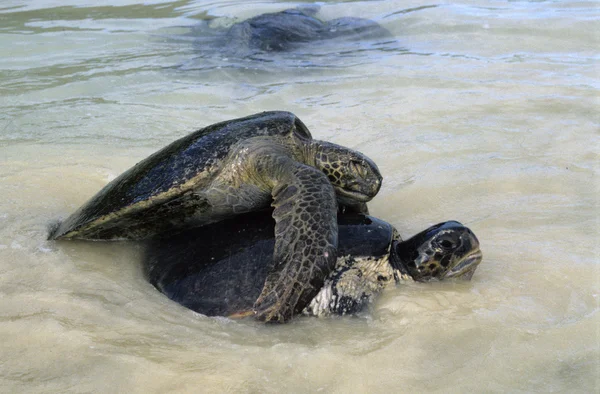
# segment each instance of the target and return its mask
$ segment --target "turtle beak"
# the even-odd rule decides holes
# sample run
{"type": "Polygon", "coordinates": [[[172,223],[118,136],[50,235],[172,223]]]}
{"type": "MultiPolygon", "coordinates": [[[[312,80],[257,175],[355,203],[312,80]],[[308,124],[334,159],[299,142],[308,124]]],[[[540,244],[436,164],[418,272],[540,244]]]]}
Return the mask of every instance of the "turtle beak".
{"type": "Polygon", "coordinates": [[[339,194],[361,202],[367,202],[377,195],[381,187],[383,178],[376,164],[366,156],[363,156],[357,159],[351,159],[348,164],[354,179],[346,183],[343,187],[339,189],[339,194]]]}
{"type": "Polygon", "coordinates": [[[463,249],[470,251],[463,256],[452,263],[445,274],[443,278],[458,278],[470,281],[476,269],[482,260],[482,254],[479,241],[475,235],[469,229],[460,236],[463,244],[463,249]]]}
{"type": "Polygon", "coordinates": [[[448,270],[444,277],[445,278],[459,278],[465,280],[471,280],[472,277],[476,269],[482,260],[482,252],[478,249],[460,260],[452,267],[448,270]]]}

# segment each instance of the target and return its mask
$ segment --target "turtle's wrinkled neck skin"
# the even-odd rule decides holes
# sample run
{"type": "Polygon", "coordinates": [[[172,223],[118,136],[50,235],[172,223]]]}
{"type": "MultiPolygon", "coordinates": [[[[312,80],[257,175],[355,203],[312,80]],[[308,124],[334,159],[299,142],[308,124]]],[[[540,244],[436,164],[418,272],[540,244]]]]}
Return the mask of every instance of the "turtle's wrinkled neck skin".
{"type": "Polygon", "coordinates": [[[381,256],[355,256],[349,255],[339,257],[335,269],[330,275],[322,288],[303,312],[307,315],[321,317],[331,315],[346,315],[358,313],[374,301],[378,294],[396,278],[395,272],[389,262],[389,254],[381,256]]]}

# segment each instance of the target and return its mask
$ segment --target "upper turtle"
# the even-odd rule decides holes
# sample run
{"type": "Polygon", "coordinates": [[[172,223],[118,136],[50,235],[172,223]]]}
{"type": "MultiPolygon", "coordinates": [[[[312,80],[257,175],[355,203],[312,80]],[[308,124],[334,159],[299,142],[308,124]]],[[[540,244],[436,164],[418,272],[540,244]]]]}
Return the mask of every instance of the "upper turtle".
{"type": "Polygon", "coordinates": [[[204,225],[246,212],[274,207],[276,245],[273,258],[277,262],[270,273],[262,293],[255,306],[258,318],[268,321],[284,321],[306,305],[335,263],[337,244],[337,217],[338,203],[360,209],[379,192],[382,178],[374,162],[360,153],[325,141],[313,140],[306,126],[291,112],[273,111],[219,123],[199,130],[176,141],[143,160],[108,184],[52,232],[50,239],[142,239],[177,229],[204,225]]]}

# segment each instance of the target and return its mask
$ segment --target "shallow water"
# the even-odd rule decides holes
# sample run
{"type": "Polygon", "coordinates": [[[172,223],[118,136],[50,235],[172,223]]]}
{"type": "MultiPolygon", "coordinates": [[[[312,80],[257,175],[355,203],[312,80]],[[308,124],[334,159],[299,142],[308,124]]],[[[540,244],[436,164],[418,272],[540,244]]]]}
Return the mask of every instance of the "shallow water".
{"type": "Polygon", "coordinates": [[[287,54],[261,63],[207,56],[189,34],[208,19],[225,22],[296,5],[288,2],[108,0],[102,8],[87,0],[4,0],[0,6],[0,298],[0,391],[5,392],[417,392],[596,392],[600,391],[599,148],[598,4],[592,1],[467,1],[424,5],[417,1],[323,2],[319,18],[359,16],[376,20],[395,35],[396,42],[363,43],[355,48],[329,43],[318,46],[315,56],[287,54]],[[171,302],[144,281],[139,264],[140,251],[130,245],[74,242],[59,244],[45,240],[47,224],[70,213],[114,177],[149,154],[189,131],[216,122],[275,108],[296,112],[316,137],[357,148],[376,160],[385,177],[381,193],[370,205],[372,214],[392,222],[406,237],[442,220],[456,219],[470,226],[482,243],[484,260],[470,283],[410,284],[387,290],[368,314],[357,317],[323,319],[301,318],[288,325],[274,327],[198,315],[171,302]]]}

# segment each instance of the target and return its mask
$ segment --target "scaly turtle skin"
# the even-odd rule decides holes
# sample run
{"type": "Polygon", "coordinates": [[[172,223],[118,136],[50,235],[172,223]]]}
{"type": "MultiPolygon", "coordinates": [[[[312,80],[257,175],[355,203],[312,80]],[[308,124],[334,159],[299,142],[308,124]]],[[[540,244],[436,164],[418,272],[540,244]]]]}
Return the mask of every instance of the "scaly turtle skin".
{"type": "Polygon", "coordinates": [[[290,112],[265,112],[206,127],[176,141],[145,159],[112,181],[55,229],[49,239],[92,239],[97,240],[142,239],[176,229],[204,225],[246,212],[260,210],[273,205],[275,244],[273,255],[274,265],[254,306],[258,318],[267,321],[284,321],[303,309],[316,293],[335,264],[337,245],[337,203],[362,208],[379,190],[382,178],[375,164],[362,154],[328,142],[313,140],[306,126],[290,112]]]}
{"type": "Polygon", "coordinates": [[[279,12],[262,14],[234,25],[229,30],[226,37],[228,46],[251,49],[258,49],[265,52],[276,52],[292,50],[300,44],[313,41],[330,39],[343,37],[358,40],[391,37],[390,33],[375,22],[361,18],[346,17],[324,22],[314,17],[319,7],[304,7],[296,9],[290,9],[279,12]]]}
{"type": "MultiPolygon", "coordinates": [[[[143,264],[148,280],[159,290],[175,301],[197,312],[211,316],[243,317],[253,315],[252,307],[273,264],[272,256],[275,243],[273,236],[274,223],[268,213],[256,212],[239,216],[233,219],[190,230],[162,239],[153,239],[146,245],[143,264]]],[[[317,293],[302,312],[309,315],[349,314],[358,312],[373,299],[387,285],[410,279],[421,282],[451,278],[470,279],[482,258],[477,238],[469,229],[454,221],[442,223],[431,227],[403,242],[394,227],[378,218],[356,214],[343,214],[338,216],[339,240],[337,264],[317,293]]]]}

